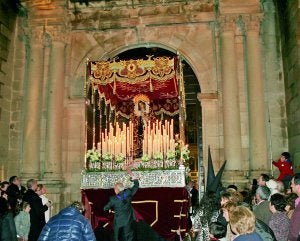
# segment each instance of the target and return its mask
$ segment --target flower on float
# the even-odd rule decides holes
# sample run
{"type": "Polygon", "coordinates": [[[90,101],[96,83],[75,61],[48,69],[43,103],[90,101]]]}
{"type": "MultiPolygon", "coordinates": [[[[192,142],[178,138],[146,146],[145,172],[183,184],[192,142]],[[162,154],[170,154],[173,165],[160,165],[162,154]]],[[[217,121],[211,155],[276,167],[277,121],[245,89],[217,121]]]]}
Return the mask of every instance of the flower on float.
{"type": "Polygon", "coordinates": [[[155,161],[156,160],[163,160],[163,154],[160,152],[156,152],[158,153],[155,153],[153,157],[155,161]]]}
{"type": "Polygon", "coordinates": [[[112,161],[112,154],[108,153],[104,153],[102,156],[103,161],[109,162],[112,161]]]}
{"type": "Polygon", "coordinates": [[[116,155],[115,159],[116,163],[120,163],[124,161],[125,159],[125,155],[122,153],[120,153],[116,155]]]}
{"type": "Polygon", "coordinates": [[[190,149],[189,151],[188,146],[187,144],[185,145],[181,148],[181,159],[185,160],[183,161],[188,161],[189,159],[190,149]]]}
{"type": "Polygon", "coordinates": [[[166,155],[167,160],[174,160],[175,159],[175,155],[176,155],[175,151],[169,150],[166,155]]]}
{"type": "Polygon", "coordinates": [[[143,154],[142,159],[141,157],[142,162],[148,162],[150,159],[150,155],[146,154],[143,154]]]}
{"type": "Polygon", "coordinates": [[[91,149],[87,151],[86,155],[86,159],[90,160],[92,162],[96,162],[100,160],[100,156],[98,151],[94,149],[91,149]]]}

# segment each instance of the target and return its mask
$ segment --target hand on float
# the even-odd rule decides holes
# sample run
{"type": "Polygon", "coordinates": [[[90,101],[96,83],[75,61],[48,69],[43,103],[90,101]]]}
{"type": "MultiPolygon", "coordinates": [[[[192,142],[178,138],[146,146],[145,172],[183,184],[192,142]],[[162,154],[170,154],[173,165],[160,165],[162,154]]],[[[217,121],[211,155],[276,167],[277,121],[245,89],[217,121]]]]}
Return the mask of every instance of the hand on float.
{"type": "Polygon", "coordinates": [[[128,165],[126,168],[127,172],[130,176],[132,180],[137,180],[138,179],[134,174],[131,169],[132,167],[132,165],[128,165]]]}

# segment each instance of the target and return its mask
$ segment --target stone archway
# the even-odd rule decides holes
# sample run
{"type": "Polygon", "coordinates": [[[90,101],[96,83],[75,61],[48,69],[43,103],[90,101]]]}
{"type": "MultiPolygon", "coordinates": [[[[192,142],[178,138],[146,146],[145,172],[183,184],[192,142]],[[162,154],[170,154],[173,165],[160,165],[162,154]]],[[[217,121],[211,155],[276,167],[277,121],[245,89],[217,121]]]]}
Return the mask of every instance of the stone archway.
{"type": "MultiPolygon", "coordinates": [[[[197,96],[199,101],[201,101],[201,109],[194,112],[202,112],[202,140],[203,160],[207,160],[206,156],[207,154],[206,148],[209,144],[212,148],[213,156],[219,161],[220,147],[218,137],[219,136],[218,129],[219,122],[218,118],[218,108],[219,110],[217,95],[217,81],[214,72],[214,67],[213,48],[211,45],[211,32],[207,28],[208,32],[201,42],[206,42],[201,48],[191,39],[181,34],[173,34],[173,39],[168,41],[163,39],[149,42],[126,44],[126,39],[115,36],[119,41],[116,41],[113,35],[104,42],[108,43],[101,47],[95,39],[100,37],[98,35],[95,37],[90,34],[80,35],[76,33],[72,33],[72,38],[78,42],[84,42],[89,45],[93,45],[84,52],[77,53],[76,48],[72,48],[72,56],[76,56],[72,62],[71,67],[74,74],[71,74],[69,91],[70,99],[76,101],[70,101],[70,115],[82,113],[74,118],[84,120],[84,114],[83,89],[85,78],[85,62],[88,57],[91,60],[110,59],[119,54],[125,51],[142,47],[155,47],[165,49],[175,54],[179,52],[194,73],[198,81],[198,85],[201,86],[201,92],[197,96]],[[77,86],[76,91],[72,91],[73,86],[77,86]],[[108,44],[112,42],[119,43],[115,45],[108,44]],[[182,44],[177,43],[181,37],[182,44]],[[79,108],[81,111],[73,109],[73,107],[79,108]]],[[[77,147],[82,146],[76,158],[84,156],[83,148],[85,135],[84,134],[84,126],[80,123],[81,129],[80,140],[67,140],[75,143],[77,147]]],[[[81,157],[78,164],[83,167],[83,160],[81,157]]],[[[77,125],[74,123],[70,123],[73,126],[77,125]]],[[[70,120],[75,120],[71,116],[70,120]]],[[[72,134],[72,129],[68,131],[72,134]]],[[[75,159],[70,156],[73,160],[75,159]]]]}

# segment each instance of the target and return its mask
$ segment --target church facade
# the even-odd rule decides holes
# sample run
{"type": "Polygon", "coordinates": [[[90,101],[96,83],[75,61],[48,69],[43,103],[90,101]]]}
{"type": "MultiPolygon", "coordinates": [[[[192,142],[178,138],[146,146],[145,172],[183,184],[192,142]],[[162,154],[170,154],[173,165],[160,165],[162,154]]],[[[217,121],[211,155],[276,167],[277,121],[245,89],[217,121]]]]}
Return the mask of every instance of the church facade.
{"type": "Polygon", "coordinates": [[[297,24],[299,1],[245,0],[225,0],[131,1],[21,0],[8,4],[2,1],[1,22],[1,73],[0,87],[1,127],[1,147],[0,152],[1,180],[17,174],[25,181],[30,178],[35,178],[45,184],[57,209],[71,200],[78,200],[80,196],[80,179],[84,164],[86,135],[85,98],[86,60],[108,60],[125,51],[144,47],[165,49],[175,54],[179,53],[192,68],[201,89],[197,96],[201,109],[203,162],[206,167],[208,145],[210,149],[216,170],[227,160],[224,176],[224,182],[246,185],[251,178],[257,178],[260,173],[279,174],[271,165],[271,159],[277,160],[282,151],[289,151],[292,155],[295,169],[299,171],[300,159],[300,148],[298,144],[300,139],[299,76],[299,28],[297,24]]]}

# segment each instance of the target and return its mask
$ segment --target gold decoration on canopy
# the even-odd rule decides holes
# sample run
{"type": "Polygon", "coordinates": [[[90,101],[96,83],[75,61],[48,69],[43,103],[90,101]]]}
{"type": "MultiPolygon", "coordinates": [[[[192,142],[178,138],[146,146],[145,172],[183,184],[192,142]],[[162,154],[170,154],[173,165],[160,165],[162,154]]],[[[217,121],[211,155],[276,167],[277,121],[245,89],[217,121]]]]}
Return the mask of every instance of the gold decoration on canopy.
{"type": "Polygon", "coordinates": [[[120,82],[124,82],[132,84],[137,83],[143,82],[150,78],[150,79],[163,82],[172,78],[176,75],[175,68],[174,58],[171,59],[167,57],[159,57],[152,59],[150,55],[146,60],[141,59],[135,60],[125,60],[117,62],[115,60],[111,61],[103,61],[91,62],[91,73],[90,80],[94,83],[98,84],[103,85],[114,82],[116,79],[120,82]]]}

